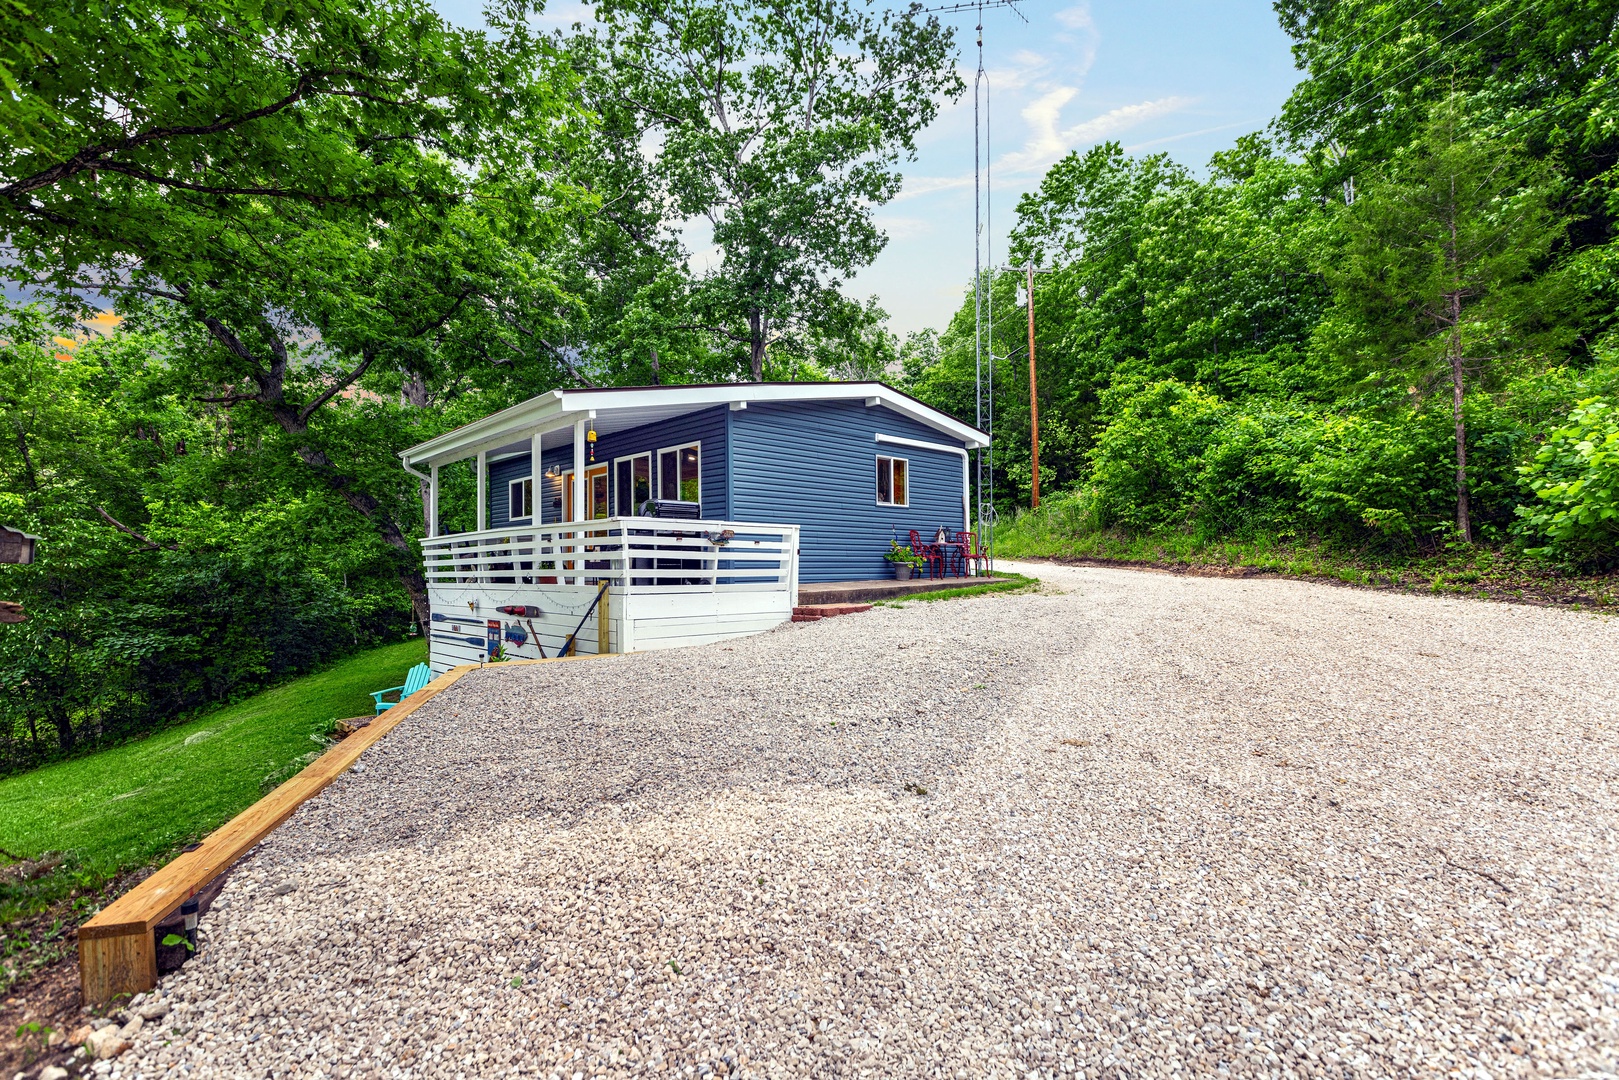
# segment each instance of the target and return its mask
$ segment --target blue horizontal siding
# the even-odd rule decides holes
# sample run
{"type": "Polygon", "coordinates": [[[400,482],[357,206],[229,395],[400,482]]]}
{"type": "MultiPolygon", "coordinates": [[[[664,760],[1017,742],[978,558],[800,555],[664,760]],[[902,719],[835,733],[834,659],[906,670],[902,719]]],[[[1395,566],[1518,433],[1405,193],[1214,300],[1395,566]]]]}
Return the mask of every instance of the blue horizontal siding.
{"type": "MultiPolygon", "coordinates": [[[[596,444],[595,462],[586,467],[609,465],[610,506],[616,506],[616,470],[611,468],[615,458],[643,453],[656,454],[659,449],[700,442],[700,513],[707,519],[729,518],[728,481],[728,456],[726,452],[726,407],[720,406],[601,437],[596,444]]],[[[531,461],[529,454],[494,462],[490,465],[489,524],[492,529],[509,524],[509,481],[529,476],[531,461]]],[[[559,522],[565,505],[561,479],[541,476],[541,489],[536,497],[540,504],[542,524],[559,522]]],[[[554,468],[563,473],[573,468],[572,444],[545,450],[542,454],[542,474],[554,468]]]]}
{"type": "Polygon", "coordinates": [[[877,433],[953,446],[961,442],[883,406],[867,407],[861,402],[803,402],[774,404],[753,404],[731,415],[732,515],[737,520],[801,525],[800,580],[807,582],[872,579],[893,576],[882,556],[895,537],[904,545],[912,528],[930,539],[940,526],[954,532],[963,528],[962,465],[960,454],[876,442],[877,433]],[[908,507],[879,506],[876,502],[875,460],[878,455],[904,458],[909,462],[910,494],[908,507]]]}

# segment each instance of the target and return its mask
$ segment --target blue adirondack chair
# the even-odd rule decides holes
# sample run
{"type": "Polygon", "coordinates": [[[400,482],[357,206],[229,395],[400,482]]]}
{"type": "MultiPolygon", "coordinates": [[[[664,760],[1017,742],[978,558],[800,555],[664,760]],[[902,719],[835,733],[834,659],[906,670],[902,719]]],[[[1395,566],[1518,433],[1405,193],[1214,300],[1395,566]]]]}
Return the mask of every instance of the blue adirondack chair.
{"type": "Polygon", "coordinates": [[[376,713],[379,714],[426,686],[433,679],[429,664],[421,663],[410,669],[403,685],[372,693],[376,706],[376,713]],[[383,700],[390,695],[395,695],[392,700],[383,700]]]}

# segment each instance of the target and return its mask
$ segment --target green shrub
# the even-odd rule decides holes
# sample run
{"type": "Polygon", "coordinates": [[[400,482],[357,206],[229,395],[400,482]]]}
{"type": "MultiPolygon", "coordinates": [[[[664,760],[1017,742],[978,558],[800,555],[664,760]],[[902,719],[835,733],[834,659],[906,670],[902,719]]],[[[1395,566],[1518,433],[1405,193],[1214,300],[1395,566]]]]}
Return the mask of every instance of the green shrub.
{"type": "Polygon", "coordinates": [[[1619,407],[1598,397],[1581,400],[1569,414],[1566,425],[1554,431],[1529,465],[1520,468],[1526,487],[1535,494],[1535,502],[1517,508],[1523,535],[1546,538],[1545,545],[1528,548],[1531,553],[1575,563],[1607,565],[1619,558],[1619,407]]]}
{"type": "Polygon", "coordinates": [[[1099,433],[1093,459],[1092,481],[1096,489],[1101,523],[1143,530],[1162,528],[1185,519],[1202,469],[1202,456],[1215,435],[1225,405],[1201,388],[1170,379],[1149,384],[1126,399],[1112,422],[1099,433]]]}

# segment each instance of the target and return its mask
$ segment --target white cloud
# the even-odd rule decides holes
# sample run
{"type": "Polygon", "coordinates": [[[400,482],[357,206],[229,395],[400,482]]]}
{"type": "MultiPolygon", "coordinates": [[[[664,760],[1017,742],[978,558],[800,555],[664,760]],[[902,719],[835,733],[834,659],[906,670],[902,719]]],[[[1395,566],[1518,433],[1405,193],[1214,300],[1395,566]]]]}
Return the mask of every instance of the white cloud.
{"type": "Polygon", "coordinates": [[[874,221],[892,239],[905,240],[927,235],[934,230],[935,222],[924,218],[903,216],[876,215],[874,221]]]}
{"type": "Polygon", "coordinates": [[[1246,126],[1251,130],[1258,130],[1264,127],[1265,121],[1258,120],[1254,121],[1242,121],[1194,130],[1154,139],[1124,147],[1126,153],[1133,153],[1140,150],[1185,139],[1246,126]]]}
{"type": "MultiPolygon", "coordinates": [[[[1059,11],[1053,16],[1058,23],[1080,38],[1080,54],[1071,67],[1081,79],[1088,73],[1095,61],[1101,36],[1092,16],[1088,2],[1084,2],[1059,11]]],[[[1074,38],[1068,34],[1058,34],[1058,40],[1070,41],[1074,38]]]]}
{"type": "MultiPolygon", "coordinates": [[[[1075,87],[1058,87],[1025,106],[1021,113],[1030,133],[1022,149],[1004,154],[992,163],[991,170],[994,177],[1024,176],[1042,171],[1072,150],[1084,148],[1143,123],[1179,111],[1194,102],[1192,98],[1173,96],[1120,107],[1067,128],[1058,129],[1062,108],[1078,93],[1075,87]]],[[[896,201],[971,187],[974,181],[971,173],[950,177],[907,176],[896,201]]]]}
{"type": "Polygon", "coordinates": [[[1000,174],[1029,172],[1044,169],[1071,150],[1091,145],[1150,120],[1179,111],[1193,102],[1190,98],[1171,96],[1120,107],[1070,127],[1058,130],[1061,108],[1078,92],[1073,88],[1065,87],[1051,92],[1024,108],[1022,116],[1032,131],[1023,149],[1003,155],[994,167],[1000,174]]]}
{"type": "Polygon", "coordinates": [[[1061,25],[1070,30],[1082,30],[1095,33],[1096,29],[1088,1],[1053,13],[1053,18],[1061,25]]]}

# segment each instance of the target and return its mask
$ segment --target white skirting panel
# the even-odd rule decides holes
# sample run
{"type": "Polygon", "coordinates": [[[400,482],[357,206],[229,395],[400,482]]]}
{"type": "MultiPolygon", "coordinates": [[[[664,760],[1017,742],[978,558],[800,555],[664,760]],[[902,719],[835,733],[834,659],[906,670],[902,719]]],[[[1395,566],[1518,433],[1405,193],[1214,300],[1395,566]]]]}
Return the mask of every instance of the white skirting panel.
{"type": "MultiPolygon", "coordinates": [[[[436,676],[460,664],[487,662],[491,628],[507,659],[536,659],[558,655],[568,637],[578,627],[576,653],[598,653],[599,632],[598,613],[592,611],[580,628],[580,621],[598,591],[594,587],[562,585],[479,586],[430,586],[433,619],[430,640],[430,664],[436,676]],[[516,616],[497,610],[502,606],[538,606],[539,616],[516,616]]],[[[640,651],[708,643],[766,631],[792,618],[792,600],[785,591],[743,590],[720,593],[701,588],[689,592],[663,589],[654,592],[613,586],[607,592],[609,652],[640,651]]]]}
{"type": "Polygon", "coordinates": [[[576,653],[600,652],[601,616],[591,609],[601,583],[606,581],[607,652],[625,652],[706,643],[760,632],[790,619],[797,590],[798,528],[791,525],[647,518],[616,518],[538,526],[507,526],[500,529],[425,538],[422,543],[432,613],[430,662],[435,674],[465,663],[483,663],[497,653],[507,659],[554,658],[577,628],[576,653]],[[536,614],[501,612],[501,607],[537,608],[536,614]]]}

